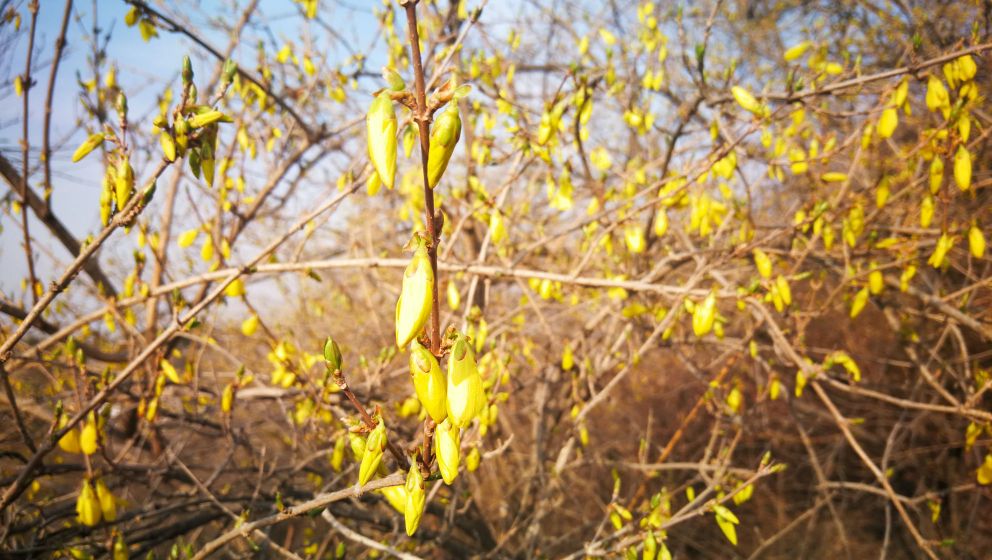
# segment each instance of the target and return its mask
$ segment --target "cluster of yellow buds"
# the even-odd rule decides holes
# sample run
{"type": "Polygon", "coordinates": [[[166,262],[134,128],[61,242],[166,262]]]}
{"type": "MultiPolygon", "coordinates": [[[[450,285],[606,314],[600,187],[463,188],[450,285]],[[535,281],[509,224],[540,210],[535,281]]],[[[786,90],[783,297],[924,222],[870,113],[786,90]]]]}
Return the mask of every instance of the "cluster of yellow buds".
{"type": "Polygon", "coordinates": [[[80,523],[89,526],[95,526],[102,520],[109,522],[116,520],[116,500],[102,479],[98,478],[94,481],[85,479],[77,499],[76,506],[77,518],[80,523]]]}
{"type": "MultiPolygon", "coordinates": [[[[92,410],[80,427],[74,427],[68,431],[59,439],[58,444],[61,449],[69,453],[82,453],[86,455],[93,455],[99,449],[100,432],[103,423],[94,410],[92,410]]],[[[67,415],[61,415],[58,425],[59,429],[64,428],[68,422],[67,415]]]]}
{"type": "MultiPolygon", "coordinates": [[[[432,421],[438,425],[435,444],[442,477],[450,484],[457,476],[459,460],[459,428],[467,426],[485,406],[486,398],[470,340],[463,335],[457,335],[449,356],[447,378],[442,371],[437,355],[418,340],[431,315],[434,302],[436,278],[430,255],[431,244],[437,240],[415,233],[409,245],[415,252],[404,272],[395,310],[395,341],[398,348],[410,350],[409,367],[417,400],[407,400],[415,406],[418,401],[432,421]]],[[[411,97],[399,75],[387,67],[382,74],[390,86],[375,95],[366,116],[368,151],[373,170],[368,182],[369,193],[374,194],[382,184],[392,190],[395,181],[398,140],[398,126],[394,100],[409,106],[411,97]]],[[[454,80],[450,80],[431,97],[430,107],[419,107],[431,113],[446,102],[450,105],[438,116],[430,133],[426,165],[427,186],[432,190],[440,182],[461,135],[462,122],[455,101],[469,91],[466,85],[458,88],[454,80]]],[[[418,462],[413,460],[404,486],[381,489],[381,493],[396,510],[404,514],[407,535],[413,535],[419,525],[426,503],[425,480],[418,462]]],[[[366,439],[352,437],[352,449],[361,460],[359,483],[365,485],[378,470],[387,441],[386,428],[380,416],[366,439]]],[[[341,358],[340,349],[328,338],[323,351],[328,371],[340,377],[341,358]]],[[[415,143],[416,131],[412,126],[405,129],[403,140],[405,152],[408,158],[415,143]]]]}

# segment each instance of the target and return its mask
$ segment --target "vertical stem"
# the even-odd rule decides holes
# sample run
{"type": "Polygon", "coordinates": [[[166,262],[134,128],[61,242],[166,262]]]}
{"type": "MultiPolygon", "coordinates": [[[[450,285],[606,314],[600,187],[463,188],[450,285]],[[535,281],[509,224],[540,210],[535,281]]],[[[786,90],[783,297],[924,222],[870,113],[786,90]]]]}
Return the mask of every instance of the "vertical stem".
{"type": "Polygon", "coordinates": [[[36,453],[37,449],[25,423],[20,411],[9,379],[9,375],[2,362],[0,365],[0,383],[2,383],[4,391],[9,403],[14,418],[23,441],[32,453],[36,453]]]}
{"type": "Polygon", "coordinates": [[[431,117],[426,101],[425,82],[420,50],[416,11],[417,0],[408,0],[405,4],[415,81],[415,94],[417,105],[417,111],[413,118],[418,123],[419,131],[425,199],[425,215],[427,231],[430,243],[429,254],[432,270],[435,280],[433,285],[430,338],[431,350],[437,356],[440,351],[440,334],[437,263],[437,249],[440,236],[436,229],[433,192],[430,186],[427,169],[429,154],[429,140],[431,117]]]}
{"type": "Polygon", "coordinates": [[[73,0],[66,0],[61,27],[55,43],[55,47],[45,102],[42,147],[42,159],[44,175],[45,198],[45,209],[50,212],[51,208],[51,194],[52,190],[50,156],[51,156],[50,133],[53,97],[58,69],[66,42],[67,28],[71,15],[73,0]]]}
{"type": "MultiPolygon", "coordinates": [[[[404,4],[408,26],[408,30],[415,81],[415,94],[417,109],[413,119],[418,123],[424,186],[425,213],[426,226],[430,244],[428,251],[434,279],[432,291],[431,325],[430,332],[430,350],[437,357],[440,353],[440,336],[437,251],[439,242],[439,233],[436,228],[433,192],[430,186],[428,177],[429,139],[431,115],[426,102],[425,82],[419,42],[419,33],[417,27],[416,7],[418,0],[406,0],[404,4]]],[[[429,416],[423,425],[423,446],[421,455],[424,467],[428,470],[432,461],[431,450],[431,442],[434,431],[434,423],[429,416]]]]}
{"type": "Polygon", "coordinates": [[[20,189],[22,224],[23,240],[29,275],[30,284],[29,288],[33,302],[37,304],[39,297],[37,290],[37,279],[34,267],[29,229],[28,206],[27,197],[29,166],[29,101],[32,78],[31,77],[31,67],[39,5],[38,0],[32,0],[29,5],[29,10],[31,14],[31,21],[23,82],[23,109],[22,148],[22,173],[20,189]]]}

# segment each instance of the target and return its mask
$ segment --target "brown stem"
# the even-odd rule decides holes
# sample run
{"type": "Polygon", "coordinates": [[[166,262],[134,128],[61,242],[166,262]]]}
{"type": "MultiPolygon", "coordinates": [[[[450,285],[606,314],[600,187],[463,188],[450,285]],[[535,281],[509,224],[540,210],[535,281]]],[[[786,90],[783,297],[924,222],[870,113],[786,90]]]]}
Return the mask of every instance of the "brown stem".
{"type": "MultiPolygon", "coordinates": [[[[336,207],[345,198],[357,190],[358,184],[353,185],[332,199],[322,204],[293,223],[289,230],[271,242],[240,268],[235,270],[225,278],[201,301],[192,307],[182,315],[177,314],[171,324],[149,344],[81,409],[49,438],[40,443],[39,448],[0,497],[0,514],[28,487],[30,477],[40,465],[46,455],[51,452],[59,438],[78,424],[90,411],[95,409],[125,382],[163,345],[184,328],[204,309],[221,296],[229,285],[246,273],[278,248],[291,236],[324,212],[336,207]]],[[[16,332],[0,345],[0,365],[8,359],[12,348],[24,335],[43,310],[77,273],[82,264],[106,239],[113,230],[135,219],[144,207],[142,196],[134,196],[124,209],[87,248],[39,303],[31,311],[16,332]]],[[[171,162],[163,160],[152,176],[150,183],[157,179],[171,162]]]]}
{"type": "Polygon", "coordinates": [[[34,267],[33,256],[29,231],[29,222],[27,204],[23,202],[27,199],[29,167],[29,138],[28,134],[29,124],[29,101],[32,78],[31,73],[31,68],[39,5],[38,0],[32,0],[29,5],[29,10],[31,14],[31,22],[23,82],[23,102],[22,151],[22,174],[20,187],[22,228],[24,248],[26,256],[30,283],[29,288],[33,302],[38,303],[39,297],[37,290],[37,279],[34,267]]]}
{"type": "Polygon", "coordinates": [[[0,363],[0,381],[2,381],[3,388],[22,439],[31,452],[35,453],[37,449],[31,437],[17,403],[16,398],[9,380],[9,375],[2,363],[0,363]]]}
{"type": "MultiPolygon", "coordinates": [[[[21,203],[31,209],[35,216],[65,248],[74,257],[78,256],[82,249],[81,244],[58,217],[48,207],[48,202],[29,187],[24,190],[21,203]]],[[[83,269],[93,280],[97,287],[97,292],[101,293],[109,298],[116,298],[117,292],[95,258],[86,262],[83,269]]],[[[0,152],[0,175],[9,185],[12,191],[21,197],[22,176],[16,170],[10,161],[0,152]]]]}
{"type": "MultiPolygon", "coordinates": [[[[352,404],[358,411],[364,423],[368,430],[372,430],[378,423],[368,412],[351,390],[344,377],[343,373],[339,370],[333,373],[335,381],[352,404]]],[[[392,440],[387,439],[387,446],[401,467],[405,470],[409,468],[409,462],[403,453],[392,440]]]]}
{"type": "MultiPolygon", "coordinates": [[[[426,101],[425,81],[420,49],[416,10],[417,0],[407,0],[404,4],[406,12],[411,55],[414,70],[417,110],[414,115],[414,120],[418,123],[420,142],[425,201],[425,221],[430,244],[428,250],[433,276],[430,339],[430,349],[435,356],[439,356],[441,347],[438,287],[439,282],[437,250],[439,242],[439,234],[436,230],[437,222],[435,218],[434,199],[428,176],[429,144],[430,125],[432,117],[426,101]]],[[[429,469],[431,462],[431,441],[433,434],[433,423],[428,417],[424,424],[424,433],[422,454],[423,464],[429,469]]]]}
{"type": "Polygon", "coordinates": [[[436,225],[433,192],[429,184],[428,171],[430,125],[432,118],[426,101],[425,80],[419,44],[419,34],[417,29],[416,0],[412,0],[405,3],[412,60],[414,69],[417,110],[414,117],[419,129],[425,200],[425,218],[427,231],[430,243],[429,254],[433,274],[435,279],[432,292],[430,343],[431,351],[437,356],[440,351],[440,333],[437,264],[437,249],[440,235],[436,230],[436,225]]]}
{"type": "MultiPolygon", "coordinates": [[[[55,43],[55,47],[49,79],[44,108],[44,121],[42,133],[42,159],[44,174],[44,184],[46,193],[50,193],[52,189],[51,174],[51,162],[50,129],[52,110],[52,104],[57,74],[66,42],[67,27],[71,16],[73,0],[66,0],[60,31],[55,43]]],[[[50,195],[46,199],[46,209],[50,210],[50,195]]]]}

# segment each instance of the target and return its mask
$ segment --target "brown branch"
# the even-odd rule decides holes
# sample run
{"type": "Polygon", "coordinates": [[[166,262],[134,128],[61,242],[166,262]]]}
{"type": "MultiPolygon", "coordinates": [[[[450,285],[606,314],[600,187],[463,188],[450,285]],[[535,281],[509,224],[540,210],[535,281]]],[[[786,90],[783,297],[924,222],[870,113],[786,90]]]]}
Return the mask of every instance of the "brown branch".
{"type": "MultiPolygon", "coordinates": [[[[6,362],[10,357],[10,352],[31,327],[41,314],[78,274],[85,264],[96,252],[117,228],[130,224],[146,207],[145,192],[137,192],[125,206],[85,249],[81,251],[77,257],[37,303],[32,308],[13,334],[0,345],[0,363],[6,362]]],[[[157,179],[170,163],[163,159],[147,183],[151,189],[157,179]]]]}
{"type": "MultiPolygon", "coordinates": [[[[766,99],[786,104],[810,97],[826,95],[840,91],[874,82],[893,78],[908,74],[915,74],[921,71],[956,59],[966,55],[977,54],[992,49],[992,43],[984,43],[949,53],[911,65],[900,67],[886,71],[832,83],[816,88],[809,88],[794,93],[780,92],[771,93],[761,96],[766,99]]],[[[706,102],[711,105],[715,105],[734,102],[733,95],[724,95],[706,102]]]]}
{"type": "Polygon", "coordinates": [[[330,493],[321,495],[311,500],[286,509],[274,515],[241,525],[232,529],[208,543],[194,556],[192,560],[203,560],[231,541],[246,536],[250,532],[265,527],[271,526],[293,518],[308,514],[313,511],[327,506],[332,503],[346,499],[360,497],[365,493],[379,489],[403,484],[406,476],[401,472],[397,472],[386,477],[370,481],[363,487],[356,486],[330,493]]]}
{"type": "MultiPolygon", "coordinates": [[[[19,193],[22,205],[30,208],[38,220],[42,222],[54,236],[72,256],[78,257],[81,250],[81,244],[56,215],[50,209],[45,201],[40,197],[28,186],[21,193],[17,189],[24,184],[22,176],[18,173],[9,160],[0,153],[0,174],[15,193],[19,193]]],[[[96,258],[85,261],[83,269],[97,285],[98,290],[110,298],[117,297],[117,292],[100,266],[96,258]]]]}
{"type": "MultiPolygon", "coordinates": [[[[334,373],[334,380],[351,403],[358,411],[367,429],[371,431],[378,423],[368,412],[351,390],[342,372],[339,370],[334,373]]],[[[399,465],[405,472],[409,467],[409,462],[404,454],[392,439],[387,438],[387,446],[399,465]]]]}
{"type": "MultiPolygon", "coordinates": [[[[28,486],[30,476],[63,435],[74,427],[91,411],[100,405],[163,345],[188,324],[207,306],[221,296],[229,285],[273,252],[292,235],[305,227],[308,222],[328,210],[335,207],[358,188],[359,184],[355,182],[350,187],[297,220],[285,233],[268,244],[243,266],[230,274],[214,288],[212,292],[182,315],[177,317],[156,339],[151,342],[109,383],[96,394],[58,431],[48,438],[22,469],[16,480],[4,492],[0,500],[0,512],[6,509],[28,486]]],[[[88,249],[99,246],[118,224],[129,223],[143,208],[143,195],[137,194],[88,249]]],[[[66,273],[61,280],[31,312],[35,317],[42,311],[38,307],[46,306],[78,270],[78,261],[66,273]]],[[[16,333],[5,341],[0,350],[0,364],[10,355],[9,351],[24,334],[32,321],[26,319],[16,333]]],[[[160,175],[169,162],[163,161],[154,177],[160,175]]],[[[87,253],[79,258],[85,258],[87,253]]]]}
{"type": "MultiPolygon", "coordinates": [[[[44,185],[47,193],[51,193],[52,189],[51,166],[51,154],[50,135],[52,108],[56,79],[66,41],[67,28],[71,15],[73,0],[66,0],[59,34],[55,42],[55,46],[46,95],[44,110],[44,120],[42,132],[42,152],[41,156],[44,174],[44,185]]],[[[50,195],[46,200],[46,207],[50,212],[50,195]]]]}
{"type": "MultiPolygon", "coordinates": [[[[418,0],[406,0],[400,3],[405,7],[408,29],[408,37],[410,45],[410,54],[413,64],[415,83],[415,96],[417,109],[412,118],[418,124],[421,156],[421,168],[423,180],[425,208],[425,221],[429,243],[428,252],[434,280],[432,287],[432,301],[429,338],[431,352],[436,356],[440,356],[441,346],[438,285],[438,249],[440,233],[437,229],[440,216],[435,216],[433,191],[429,183],[428,171],[430,126],[432,118],[431,109],[427,106],[424,73],[419,43],[416,8],[418,0]]],[[[433,431],[428,425],[429,417],[424,423],[421,459],[426,470],[430,471],[431,457],[431,442],[433,431]]]]}
{"type": "MultiPolygon", "coordinates": [[[[214,57],[223,62],[226,58],[220,51],[189,30],[189,26],[178,23],[142,0],[124,0],[128,3],[150,14],[170,27],[167,31],[179,33],[187,37],[214,57]]],[[[325,135],[314,131],[286,101],[282,96],[278,95],[267,85],[238,65],[237,72],[240,76],[265,91],[269,98],[273,99],[276,104],[291,117],[304,132],[308,140],[312,142],[316,141],[325,135]]]]}
{"type": "MultiPolygon", "coordinates": [[[[22,77],[23,83],[23,113],[21,146],[22,152],[22,173],[20,179],[20,196],[22,201],[26,200],[28,187],[29,163],[29,107],[30,91],[32,86],[31,67],[36,32],[39,4],[38,0],[31,0],[28,6],[31,16],[30,30],[26,56],[25,71],[22,77]]],[[[37,291],[38,283],[35,271],[29,229],[28,211],[26,205],[22,203],[21,210],[23,241],[29,276],[29,290],[32,299],[36,304],[39,300],[39,295],[37,291]]]]}

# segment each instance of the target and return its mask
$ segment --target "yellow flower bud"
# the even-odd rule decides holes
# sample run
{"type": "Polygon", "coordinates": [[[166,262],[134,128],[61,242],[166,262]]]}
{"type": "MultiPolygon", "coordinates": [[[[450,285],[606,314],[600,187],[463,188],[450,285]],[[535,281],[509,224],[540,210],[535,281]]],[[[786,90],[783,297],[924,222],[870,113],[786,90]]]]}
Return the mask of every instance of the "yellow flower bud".
{"type": "Polygon", "coordinates": [[[789,283],[782,274],[776,277],[776,287],[781,298],[786,307],[792,304],[791,289],[789,283]]]}
{"type": "Polygon", "coordinates": [[[445,421],[437,426],[435,434],[435,453],[437,457],[439,470],[445,483],[451,485],[457,477],[460,460],[460,431],[456,426],[452,425],[450,421],[445,421]]]}
{"type": "Polygon", "coordinates": [[[103,143],[104,139],[104,135],[101,133],[96,133],[89,136],[75,151],[72,157],[72,162],[74,163],[79,161],[103,143]]]}
{"type": "Polygon", "coordinates": [[[992,484],[992,451],[986,455],[982,464],[976,471],[976,479],[979,484],[985,486],[992,484]]]}
{"type": "Polygon", "coordinates": [[[929,173],[929,186],[931,194],[936,194],[939,190],[943,180],[944,165],[943,161],[939,156],[935,156],[931,163],[929,173]]]}
{"type": "Polygon", "coordinates": [[[812,45],[811,41],[802,41],[785,51],[783,57],[786,62],[791,62],[803,56],[812,45]]]}
{"type": "Polygon", "coordinates": [[[403,348],[416,338],[426,323],[430,315],[432,303],[434,278],[425,241],[418,237],[418,246],[412,259],[404,273],[401,292],[396,308],[396,342],[398,347],[403,348]]]}
{"type": "Polygon", "coordinates": [[[222,120],[228,121],[231,120],[221,112],[216,110],[207,110],[190,118],[188,122],[189,127],[193,129],[201,128],[222,120]]]}
{"type": "Polygon", "coordinates": [[[257,330],[260,321],[258,315],[253,314],[241,323],[241,332],[246,336],[252,336],[257,330]]]}
{"type": "Polygon", "coordinates": [[[79,494],[76,505],[77,518],[80,523],[89,526],[96,526],[100,521],[102,513],[100,504],[92,485],[89,480],[84,480],[83,485],[79,494]]]}
{"type": "Polygon", "coordinates": [[[732,86],[731,91],[732,95],[740,106],[747,111],[758,116],[764,116],[768,109],[763,105],[749,92],[745,89],[739,86],[732,86]]]}
{"type": "Polygon", "coordinates": [[[926,105],[930,111],[935,111],[939,109],[944,109],[949,107],[949,95],[947,90],[939,78],[932,74],[928,80],[926,98],[925,96],[926,105]]]}
{"type": "MultiPolygon", "coordinates": [[[[69,453],[81,453],[80,438],[80,433],[79,429],[74,427],[63,435],[58,444],[61,449],[69,453]]],[[[66,415],[62,415],[59,422],[59,429],[63,428],[68,423],[68,419],[66,415]]]]}
{"type": "Polygon", "coordinates": [[[697,337],[703,337],[711,331],[715,320],[715,314],[716,298],[712,291],[701,304],[696,305],[693,311],[692,321],[693,331],[697,337]]]}
{"type": "Polygon", "coordinates": [[[355,459],[360,461],[364,457],[366,446],[366,439],[355,434],[349,434],[349,444],[355,458],[355,459]]]}
{"type": "Polygon", "coordinates": [[[369,435],[366,441],[365,448],[360,467],[359,484],[364,486],[373,476],[376,472],[381,461],[382,455],[387,443],[387,436],[384,423],[380,418],[379,422],[369,435]]]}
{"type": "Polygon", "coordinates": [[[459,309],[461,301],[461,296],[457,287],[453,281],[449,281],[447,287],[446,295],[449,307],[455,312],[459,309]]]}
{"type": "Polygon", "coordinates": [[[897,110],[895,107],[888,107],[883,111],[878,123],[876,131],[880,138],[886,138],[891,137],[898,125],[899,120],[897,110]]]}
{"type": "Polygon", "coordinates": [[[108,522],[112,522],[116,520],[116,502],[114,497],[102,479],[97,479],[95,486],[95,490],[103,520],[108,522]]]}
{"type": "Polygon", "coordinates": [[[653,224],[653,230],[656,237],[660,238],[664,236],[668,229],[669,225],[669,219],[666,210],[659,208],[655,216],[653,224]]]}
{"type": "Polygon", "coordinates": [[[145,411],[145,417],[146,421],[150,423],[154,422],[156,417],[159,404],[159,399],[156,397],[149,402],[145,411]]]}
{"type": "Polygon", "coordinates": [[[468,340],[464,335],[459,334],[450,354],[448,363],[447,412],[452,424],[457,427],[466,428],[486,404],[486,398],[483,390],[481,377],[478,371],[474,353],[468,340]]]}
{"type": "Polygon", "coordinates": [[[982,231],[977,225],[972,225],[969,230],[968,234],[969,242],[969,248],[972,255],[977,259],[983,258],[986,247],[986,241],[982,231]]]}
{"type": "Polygon", "coordinates": [[[407,536],[412,536],[416,531],[421,520],[426,500],[425,483],[424,479],[420,472],[418,464],[415,460],[411,465],[405,485],[406,499],[404,510],[405,525],[407,536]]]}
{"type": "Polygon", "coordinates": [[[466,458],[466,467],[469,472],[474,472],[478,467],[481,461],[481,455],[477,447],[473,447],[469,452],[466,458]]]}
{"type": "Polygon", "coordinates": [[[92,412],[85,423],[84,423],[80,433],[80,450],[86,455],[91,455],[95,453],[98,448],[98,432],[95,415],[92,412]]]}
{"type": "Polygon", "coordinates": [[[407,498],[407,494],[405,486],[391,486],[380,489],[380,492],[386,499],[389,504],[400,514],[404,514],[407,498]]]}
{"type": "Polygon", "coordinates": [[[179,385],[183,384],[184,382],[173,365],[167,360],[163,359],[160,363],[161,370],[167,379],[174,384],[179,385]]]}
{"type": "Polygon", "coordinates": [[[969,81],[977,74],[977,66],[970,54],[967,54],[955,60],[957,64],[958,78],[962,81],[969,81]]]}
{"type": "Polygon", "coordinates": [[[127,157],[118,162],[114,176],[115,194],[115,198],[118,210],[122,210],[130,198],[134,187],[134,173],[127,157]]]}
{"type": "Polygon", "coordinates": [[[935,210],[934,197],[927,195],[923,200],[921,204],[920,219],[920,223],[921,227],[926,228],[930,226],[934,215],[935,210]]]}
{"type": "Polygon", "coordinates": [[[445,171],[451,156],[460,136],[461,130],[461,121],[456,104],[452,100],[447,108],[435,122],[431,130],[428,163],[428,174],[429,184],[431,188],[435,187],[445,171]]]}
{"type": "Polygon", "coordinates": [[[435,356],[418,342],[415,340],[410,343],[410,355],[409,366],[415,390],[419,400],[430,416],[437,423],[441,423],[447,415],[446,406],[446,381],[435,356]]]}
{"type": "Polygon", "coordinates": [[[846,173],[838,172],[827,172],[822,175],[821,178],[824,182],[832,183],[830,182],[841,182],[846,181],[848,177],[846,173]]]}
{"type": "Polygon", "coordinates": [[[164,158],[168,161],[171,162],[175,160],[177,155],[175,139],[169,131],[163,131],[160,135],[160,144],[163,151],[164,158]]]}
{"type": "Polygon", "coordinates": [[[382,186],[382,182],[377,172],[373,168],[373,170],[368,179],[366,184],[367,188],[367,194],[370,196],[374,196],[378,193],[382,186]]]}
{"type": "Polygon", "coordinates": [[[849,315],[853,319],[858,316],[867,304],[869,296],[869,289],[866,287],[858,291],[853,300],[849,315]]]}
{"type": "Polygon", "coordinates": [[[900,276],[900,291],[905,292],[909,289],[909,284],[915,275],[917,270],[916,266],[912,264],[909,264],[900,276]]]}
{"type": "Polygon", "coordinates": [[[928,264],[935,268],[940,268],[947,254],[953,246],[955,240],[945,232],[939,238],[933,253],[931,255],[928,260],[928,264]]]}
{"type": "Polygon", "coordinates": [[[875,269],[869,273],[868,281],[869,279],[869,290],[871,294],[876,295],[880,294],[884,288],[884,277],[882,271],[875,269]]]}
{"type": "Polygon", "coordinates": [[[772,261],[764,251],[757,248],[753,250],[754,261],[760,276],[764,278],[770,278],[772,273],[772,261]]]}
{"type": "Polygon", "coordinates": [[[644,233],[639,224],[635,223],[631,223],[626,226],[624,230],[624,237],[626,245],[629,251],[634,254],[638,254],[644,252],[646,245],[644,233]]]}
{"type": "Polygon", "coordinates": [[[396,137],[397,131],[397,121],[392,100],[388,92],[384,91],[375,97],[367,114],[366,120],[368,137],[368,149],[371,162],[383,184],[392,190],[394,183],[396,167],[397,143],[396,137]]]}
{"type": "Polygon", "coordinates": [[[128,560],[129,556],[129,551],[127,545],[122,536],[118,534],[114,541],[112,556],[112,560],[128,560]]]}
{"type": "Polygon", "coordinates": [[[346,441],[344,437],[340,437],[336,440],[330,459],[330,463],[335,472],[340,472],[343,465],[346,441]]]}
{"type": "Polygon", "coordinates": [[[972,173],[972,164],[970,152],[963,145],[958,147],[954,159],[954,175],[955,181],[960,190],[966,191],[971,187],[972,173]]]}
{"type": "Polygon", "coordinates": [[[222,393],[221,404],[221,409],[225,414],[229,413],[232,409],[233,402],[234,398],[234,388],[233,384],[228,383],[224,388],[222,393]]]}

